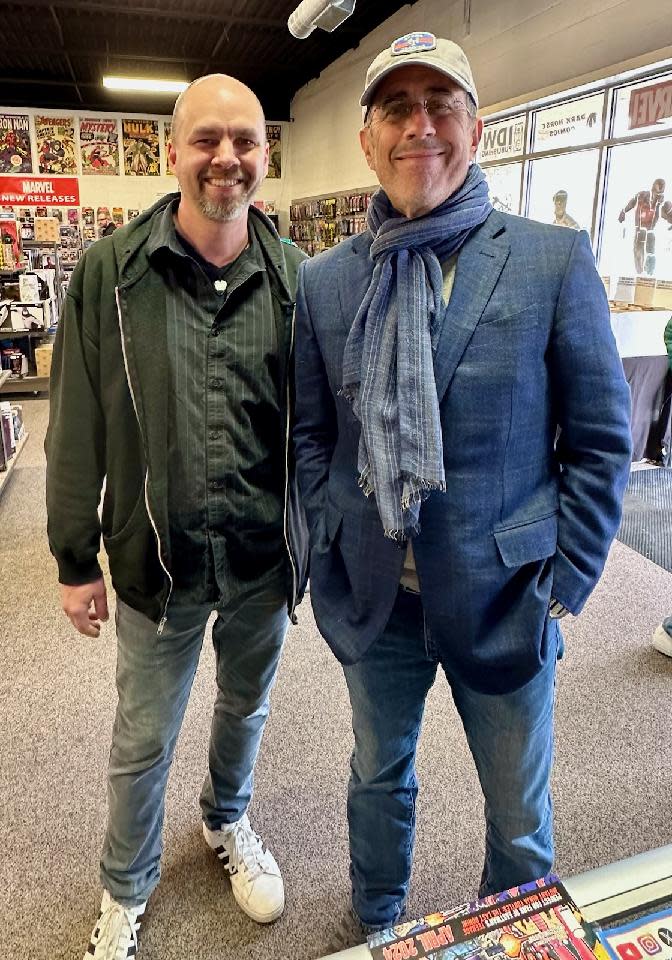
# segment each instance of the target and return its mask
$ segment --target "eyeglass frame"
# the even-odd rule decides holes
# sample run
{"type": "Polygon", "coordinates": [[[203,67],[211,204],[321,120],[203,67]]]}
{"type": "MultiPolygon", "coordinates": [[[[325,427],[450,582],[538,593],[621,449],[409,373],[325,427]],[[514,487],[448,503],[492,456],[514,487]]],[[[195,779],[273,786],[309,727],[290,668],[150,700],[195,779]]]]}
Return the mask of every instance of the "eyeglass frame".
{"type": "MultiPolygon", "coordinates": [[[[408,112],[397,120],[390,120],[386,117],[381,117],[381,122],[399,123],[407,121],[411,116],[416,105],[420,104],[428,117],[435,119],[426,107],[431,98],[442,97],[441,93],[433,93],[426,97],[413,100],[404,97],[396,98],[396,102],[404,102],[409,105],[408,112]]],[[[477,108],[472,96],[467,91],[466,96],[466,102],[452,95],[446,97],[454,103],[459,103],[464,109],[455,110],[451,109],[447,114],[439,115],[438,119],[444,119],[451,115],[456,116],[464,112],[474,121],[477,117],[477,108]]],[[[381,108],[384,104],[370,104],[364,118],[364,125],[370,128],[373,118],[373,111],[381,108]]],[[[395,102],[395,98],[391,98],[391,102],[395,102]]]]}

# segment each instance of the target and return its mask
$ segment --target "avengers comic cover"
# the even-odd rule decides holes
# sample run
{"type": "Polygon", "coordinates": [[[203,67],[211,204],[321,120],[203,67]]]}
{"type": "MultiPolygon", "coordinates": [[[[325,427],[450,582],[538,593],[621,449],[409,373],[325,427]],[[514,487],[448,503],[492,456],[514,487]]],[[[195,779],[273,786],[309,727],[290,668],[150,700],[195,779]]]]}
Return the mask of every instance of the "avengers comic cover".
{"type": "Polygon", "coordinates": [[[122,119],[122,126],[124,165],[125,176],[160,176],[160,161],[158,121],[149,119],[122,119]]]}
{"type": "Polygon", "coordinates": [[[538,880],[416,920],[401,923],[369,936],[368,946],[374,960],[409,960],[413,958],[427,958],[431,960],[609,960],[608,955],[591,924],[586,921],[562,884],[553,874],[538,880]]]}
{"type": "Polygon", "coordinates": [[[38,173],[43,174],[77,174],[75,142],[74,120],[72,116],[57,117],[53,116],[35,116],[35,126],[38,160],[38,173]]]}
{"type": "Polygon", "coordinates": [[[32,173],[32,164],[29,125],[29,116],[17,114],[0,114],[0,174],[32,173]]]}
{"type": "Polygon", "coordinates": [[[119,172],[118,138],[117,123],[116,119],[87,117],[80,119],[79,130],[80,150],[83,175],[99,175],[116,176],[119,172]]]}

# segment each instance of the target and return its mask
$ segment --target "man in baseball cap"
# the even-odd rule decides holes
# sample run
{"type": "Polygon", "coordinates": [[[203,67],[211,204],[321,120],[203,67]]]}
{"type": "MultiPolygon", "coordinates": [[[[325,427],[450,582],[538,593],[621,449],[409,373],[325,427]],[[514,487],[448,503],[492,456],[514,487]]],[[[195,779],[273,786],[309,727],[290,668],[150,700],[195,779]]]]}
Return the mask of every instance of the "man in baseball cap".
{"type": "MultiPolygon", "coordinates": [[[[577,615],[597,582],[618,524],[630,458],[629,393],[610,326],[608,305],[586,234],[493,211],[483,171],[474,160],[483,127],[476,115],[478,97],[469,62],[458,45],[429,33],[411,33],[394,41],[370,64],[360,102],[365,114],[360,139],[366,159],[382,185],[367,210],[368,230],[301,264],[296,305],[296,456],[300,488],[311,534],[311,599],[318,627],[343,666],[351,702],[355,740],[348,797],[352,906],[330,945],[331,952],[364,940],[367,934],[397,923],[406,908],[414,843],[416,794],[415,753],[427,694],[441,668],[466,735],[485,799],[486,853],[479,895],[489,895],[547,874],[554,860],[550,789],[556,662],[563,646],[558,619],[568,611],[577,615]]],[[[450,789],[454,730],[434,764],[435,776],[450,789]]],[[[448,823],[437,825],[442,839],[451,832],[448,823]]]]}

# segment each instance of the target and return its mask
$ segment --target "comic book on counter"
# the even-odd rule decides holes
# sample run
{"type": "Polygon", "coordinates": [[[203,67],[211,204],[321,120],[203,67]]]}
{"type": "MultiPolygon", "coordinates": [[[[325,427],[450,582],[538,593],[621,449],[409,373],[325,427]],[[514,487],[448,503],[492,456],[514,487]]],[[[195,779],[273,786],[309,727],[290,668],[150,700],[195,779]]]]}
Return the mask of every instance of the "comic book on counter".
{"type": "Polygon", "coordinates": [[[374,960],[413,960],[423,958],[430,960],[609,960],[607,952],[597,936],[595,928],[587,922],[563,885],[554,874],[538,880],[415,920],[403,922],[368,936],[368,947],[374,960]]]}

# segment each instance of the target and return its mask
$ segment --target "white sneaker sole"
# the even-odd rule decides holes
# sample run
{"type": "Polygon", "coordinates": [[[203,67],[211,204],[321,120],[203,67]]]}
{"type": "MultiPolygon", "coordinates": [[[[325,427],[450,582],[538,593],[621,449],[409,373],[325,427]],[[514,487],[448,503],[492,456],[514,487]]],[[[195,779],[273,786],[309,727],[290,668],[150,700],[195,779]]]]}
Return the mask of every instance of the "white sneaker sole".
{"type": "Polygon", "coordinates": [[[669,657],[672,657],[672,639],[662,625],[659,625],[654,632],[652,638],[652,644],[656,650],[669,657]]]}

